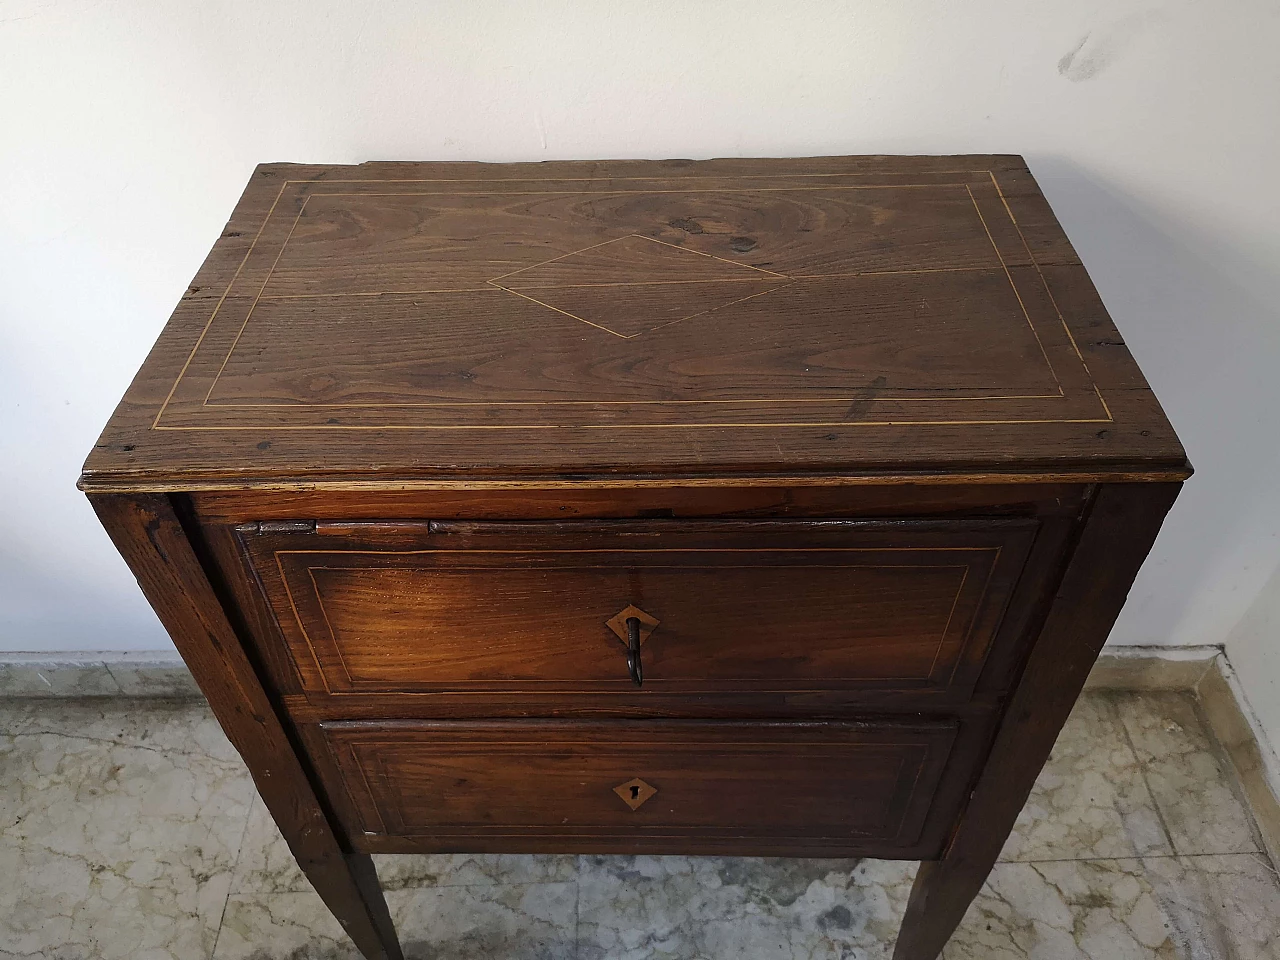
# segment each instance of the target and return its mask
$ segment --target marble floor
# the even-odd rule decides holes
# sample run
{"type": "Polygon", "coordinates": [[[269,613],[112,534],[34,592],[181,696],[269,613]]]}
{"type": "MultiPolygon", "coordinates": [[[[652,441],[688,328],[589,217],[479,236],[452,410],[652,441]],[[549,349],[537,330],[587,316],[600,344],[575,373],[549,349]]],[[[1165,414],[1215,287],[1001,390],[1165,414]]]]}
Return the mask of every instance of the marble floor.
{"type": "MultiPolygon", "coordinates": [[[[192,701],[0,700],[0,957],[4,960],[169,960],[336,960],[357,956],[293,863],[238,758],[203,705],[192,701]]],[[[1077,707],[986,887],[943,955],[948,960],[1280,960],[1280,883],[1189,696],[1161,695],[1088,695],[1077,707]]],[[[750,860],[726,858],[437,856],[384,858],[377,863],[406,952],[413,958],[508,960],[683,958],[888,960],[916,865],[872,860],[750,860]]]]}

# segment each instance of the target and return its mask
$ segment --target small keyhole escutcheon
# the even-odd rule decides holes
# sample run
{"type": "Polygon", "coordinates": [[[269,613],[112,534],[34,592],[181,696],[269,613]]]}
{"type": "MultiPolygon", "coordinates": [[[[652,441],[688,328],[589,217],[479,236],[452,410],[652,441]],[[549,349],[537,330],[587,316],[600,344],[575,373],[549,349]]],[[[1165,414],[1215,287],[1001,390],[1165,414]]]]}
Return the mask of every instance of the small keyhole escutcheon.
{"type": "Polygon", "coordinates": [[[613,788],[613,792],[632,810],[636,810],[655,795],[659,791],[650,784],[639,778],[635,778],[613,788]]]}

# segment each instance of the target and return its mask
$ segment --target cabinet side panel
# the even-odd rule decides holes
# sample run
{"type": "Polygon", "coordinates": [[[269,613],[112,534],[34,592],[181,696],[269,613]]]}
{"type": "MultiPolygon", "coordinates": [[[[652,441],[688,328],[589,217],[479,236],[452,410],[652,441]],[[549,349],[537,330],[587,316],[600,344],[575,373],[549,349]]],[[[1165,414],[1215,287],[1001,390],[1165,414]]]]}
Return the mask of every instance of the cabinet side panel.
{"type": "Polygon", "coordinates": [[[267,806],[303,870],[365,956],[398,960],[401,956],[390,918],[368,859],[349,853],[328,819],[277,714],[167,496],[90,496],[93,507],[190,669],[228,737],[244,759],[267,806]]]}
{"type": "Polygon", "coordinates": [[[988,875],[1077,698],[1181,485],[1177,483],[1100,485],[1045,621],[997,730],[993,744],[966,811],[942,859],[924,863],[918,873],[894,955],[895,960],[935,960],[988,875]]]}

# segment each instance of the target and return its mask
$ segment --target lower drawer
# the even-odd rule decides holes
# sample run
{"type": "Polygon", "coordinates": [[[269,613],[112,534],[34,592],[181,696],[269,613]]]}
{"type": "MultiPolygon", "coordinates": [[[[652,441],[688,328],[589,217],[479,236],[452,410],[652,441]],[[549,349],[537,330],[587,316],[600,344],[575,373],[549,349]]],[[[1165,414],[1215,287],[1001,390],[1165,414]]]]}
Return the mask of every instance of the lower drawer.
{"type": "Polygon", "coordinates": [[[685,852],[828,853],[910,847],[919,841],[957,732],[954,723],[791,723],[666,721],[538,721],[498,722],[334,722],[320,725],[358,822],[350,825],[353,837],[365,836],[365,848],[387,850],[604,852],[634,850],[685,852]]]}

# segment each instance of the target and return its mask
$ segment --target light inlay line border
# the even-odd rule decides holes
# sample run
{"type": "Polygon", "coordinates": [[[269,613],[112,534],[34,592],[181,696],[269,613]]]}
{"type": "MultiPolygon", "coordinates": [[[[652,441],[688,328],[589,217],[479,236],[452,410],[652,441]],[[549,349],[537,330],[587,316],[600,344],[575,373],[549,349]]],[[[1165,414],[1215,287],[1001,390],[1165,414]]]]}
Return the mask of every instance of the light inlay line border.
{"type": "MultiPolygon", "coordinates": [[[[830,179],[854,177],[870,178],[892,176],[884,173],[740,174],[690,177],[681,176],[552,178],[434,179],[395,179],[343,180],[335,179],[285,180],[230,281],[215,306],[154,419],[150,428],[158,430],[193,431],[297,430],[489,430],[568,429],[700,429],[794,427],[906,426],[989,425],[1103,423],[1115,422],[1111,412],[1090,373],[1074,337],[1055,299],[1000,186],[994,170],[931,171],[933,176],[950,176],[957,175],[989,178],[1041,282],[1074,352],[1090,382],[1105,416],[1100,417],[1046,419],[1001,419],[903,420],[899,419],[846,421],[826,420],[817,421],[680,423],[545,424],[382,424],[315,424],[191,425],[175,426],[160,423],[220,310],[253,254],[284,193],[293,185],[348,183],[366,185],[382,183],[472,183],[480,187],[496,183],[592,183],[607,184],[615,182],[658,183],[709,181],[738,181],[792,179],[830,179]]],[[[212,401],[212,394],[252,316],[254,309],[261,300],[320,298],[331,296],[388,296],[435,292],[431,291],[391,291],[380,293],[302,295],[286,297],[263,296],[311,197],[335,196],[384,197],[411,196],[524,196],[524,191],[483,190],[447,192],[441,191],[421,193],[403,192],[392,193],[342,192],[309,193],[304,196],[295,219],[228,352],[224,358],[202,402],[200,407],[242,407],[286,411],[301,408],[326,408],[337,407],[353,409],[378,408],[449,407],[590,405],[595,404],[610,405],[751,404],[826,403],[835,404],[859,402],[960,402],[986,400],[1040,400],[1065,399],[1066,395],[1038,331],[1035,326],[973,192],[971,184],[944,181],[935,183],[824,184],[799,187],[766,186],[736,189],[717,187],[654,190],[649,188],[628,190],[606,189],[600,192],[579,190],[545,190],[528,192],[541,195],[602,195],[625,193],[783,193],[791,191],[861,190],[919,188],[963,187],[966,192],[1019,304],[1049,370],[1058,386],[1058,394],[1025,394],[975,397],[963,396],[908,397],[896,396],[862,396],[846,398],[804,398],[724,400],[631,401],[455,401],[430,403],[258,404],[243,404],[212,401]]],[[[939,268],[923,270],[881,271],[856,272],[849,274],[787,276],[733,261],[725,260],[736,267],[757,270],[765,276],[795,282],[852,277],[923,273],[972,271],[991,269],[984,267],[939,268]]],[[[486,282],[489,287],[513,294],[617,336],[622,335],[501,285],[495,281],[574,254],[579,250],[502,275],[486,282]]],[[[766,295],[779,288],[770,289],[691,316],[697,316],[755,297],[766,295]]],[[[678,249],[718,259],[714,255],[667,244],[678,249]]],[[[662,324],[666,326],[690,318],[684,317],[662,324]]],[[[659,243],[666,242],[636,234],[642,238],[659,243]]],[[[872,388],[857,388],[858,392],[869,393],[872,388]]],[[[661,281],[635,281],[636,285],[661,281]]],[[[462,289],[439,292],[467,292],[462,289]]],[[[709,280],[681,282],[721,282],[709,280]]],[[[586,248],[602,245],[610,239],[586,248]]]]}

